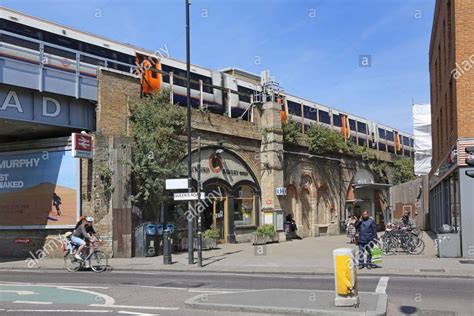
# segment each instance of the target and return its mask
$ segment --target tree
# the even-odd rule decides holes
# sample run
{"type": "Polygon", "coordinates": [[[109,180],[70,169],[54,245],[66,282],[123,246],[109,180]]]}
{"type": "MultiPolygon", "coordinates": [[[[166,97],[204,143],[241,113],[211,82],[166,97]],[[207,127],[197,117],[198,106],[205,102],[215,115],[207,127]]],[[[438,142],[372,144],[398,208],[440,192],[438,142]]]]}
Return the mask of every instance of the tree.
{"type": "Polygon", "coordinates": [[[156,95],[141,99],[132,106],[130,119],[131,125],[132,149],[131,167],[132,179],[132,200],[143,212],[145,218],[151,219],[166,198],[165,185],[165,179],[179,175],[183,173],[183,167],[181,161],[186,153],[186,143],[179,139],[179,135],[184,135],[186,114],[184,109],[178,106],[170,104],[169,93],[164,91],[156,95]]]}
{"type": "Polygon", "coordinates": [[[392,178],[392,182],[394,185],[407,182],[414,179],[415,178],[414,169],[414,163],[412,159],[407,157],[402,157],[394,161],[393,166],[394,164],[394,172],[392,178]]]}

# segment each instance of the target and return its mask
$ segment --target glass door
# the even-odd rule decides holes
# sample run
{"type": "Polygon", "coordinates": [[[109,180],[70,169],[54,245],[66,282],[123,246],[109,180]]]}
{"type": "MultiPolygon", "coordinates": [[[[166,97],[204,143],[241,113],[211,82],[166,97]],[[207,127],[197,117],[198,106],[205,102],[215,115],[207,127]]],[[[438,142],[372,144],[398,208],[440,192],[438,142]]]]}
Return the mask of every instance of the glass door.
{"type": "Polygon", "coordinates": [[[226,241],[227,230],[226,227],[227,199],[224,197],[220,198],[215,198],[213,201],[213,211],[214,225],[216,228],[218,232],[218,241],[221,243],[225,243],[226,241]]]}

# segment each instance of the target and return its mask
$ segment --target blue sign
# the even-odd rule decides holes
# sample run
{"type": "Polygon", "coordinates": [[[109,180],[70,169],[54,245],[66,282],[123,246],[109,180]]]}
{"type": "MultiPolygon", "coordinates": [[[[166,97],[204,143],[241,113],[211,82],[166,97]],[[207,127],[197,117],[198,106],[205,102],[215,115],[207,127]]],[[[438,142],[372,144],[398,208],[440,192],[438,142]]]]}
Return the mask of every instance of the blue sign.
{"type": "Polygon", "coordinates": [[[277,187],[276,190],[276,195],[279,196],[283,196],[287,195],[287,189],[284,187],[277,187]]]}
{"type": "Polygon", "coordinates": [[[168,223],[167,225],[167,229],[171,235],[174,231],[174,224],[168,223]]]}

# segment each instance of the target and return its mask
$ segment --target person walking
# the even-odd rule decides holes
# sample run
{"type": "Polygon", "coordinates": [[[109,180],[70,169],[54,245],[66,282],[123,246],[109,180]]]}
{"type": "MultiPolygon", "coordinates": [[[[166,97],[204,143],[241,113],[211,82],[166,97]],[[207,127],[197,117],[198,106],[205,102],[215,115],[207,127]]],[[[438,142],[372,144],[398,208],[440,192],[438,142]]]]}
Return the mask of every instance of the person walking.
{"type": "Polygon", "coordinates": [[[362,213],[360,218],[356,225],[357,230],[359,233],[358,241],[359,253],[359,269],[366,267],[369,269],[379,267],[378,265],[372,264],[372,259],[371,250],[375,245],[377,237],[376,225],[373,219],[369,215],[367,210],[364,210],[362,213]],[[364,263],[364,256],[366,253],[367,259],[364,263]]]}

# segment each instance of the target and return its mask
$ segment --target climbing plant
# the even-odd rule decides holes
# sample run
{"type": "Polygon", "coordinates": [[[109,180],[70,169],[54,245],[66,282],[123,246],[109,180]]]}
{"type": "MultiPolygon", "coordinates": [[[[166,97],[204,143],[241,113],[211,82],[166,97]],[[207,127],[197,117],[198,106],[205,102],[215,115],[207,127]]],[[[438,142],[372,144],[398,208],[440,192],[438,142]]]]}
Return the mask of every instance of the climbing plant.
{"type": "Polygon", "coordinates": [[[329,128],[319,124],[312,124],[306,133],[310,151],[319,154],[329,153],[344,152],[348,152],[348,148],[341,136],[336,132],[329,129],[329,128]]]}
{"type": "Polygon", "coordinates": [[[297,144],[298,137],[301,133],[301,125],[294,121],[290,119],[285,123],[282,124],[283,136],[283,140],[285,144],[293,144],[291,145],[297,144]]]}
{"type": "Polygon", "coordinates": [[[394,170],[392,178],[392,183],[396,185],[397,184],[404,183],[414,179],[415,178],[414,169],[414,164],[413,159],[406,157],[401,157],[397,159],[393,162],[394,170]]]}
{"type": "Polygon", "coordinates": [[[165,198],[165,179],[184,173],[180,162],[186,153],[186,143],[180,139],[180,135],[184,135],[186,114],[184,109],[178,106],[170,104],[168,92],[164,91],[156,95],[141,99],[132,106],[130,118],[132,143],[131,171],[132,175],[132,201],[142,210],[145,217],[156,212],[165,198]]]}

